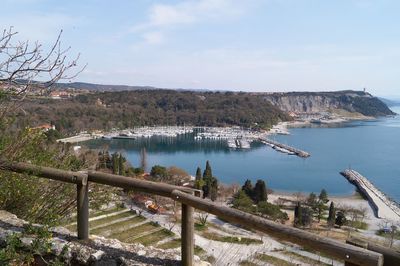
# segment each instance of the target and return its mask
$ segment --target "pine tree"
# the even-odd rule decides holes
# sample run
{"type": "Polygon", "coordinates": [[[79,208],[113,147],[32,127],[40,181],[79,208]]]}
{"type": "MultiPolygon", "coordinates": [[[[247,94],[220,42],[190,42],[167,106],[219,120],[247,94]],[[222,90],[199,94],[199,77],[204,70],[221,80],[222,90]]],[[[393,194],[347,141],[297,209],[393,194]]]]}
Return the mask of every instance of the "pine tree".
{"type": "Polygon", "coordinates": [[[319,200],[323,202],[323,203],[327,203],[329,201],[327,191],[324,189],[322,189],[319,195],[319,200]]]}
{"type": "Polygon", "coordinates": [[[329,226],[333,226],[335,222],[336,211],[334,205],[334,204],[332,201],[329,208],[329,213],[327,221],[329,226]]]}
{"type": "Polygon", "coordinates": [[[251,198],[253,198],[253,186],[250,180],[248,179],[247,179],[242,187],[242,189],[247,195],[248,196],[251,198]]]}
{"type": "Polygon", "coordinates": [[[254,199],[256,203],[263,202],[267,200],[267,194],[266,185],[264,181],[262,180],[257,180],[256,185],[255,184],[253,195],[254,195],[254,199]]]}
{"type": "Polygon", "coordinates": [[[307,197],[307,202],[310,207],[316,206],[315,205],[317,201],[317,198],[316,194],[312,192],[311,194],[310,192],[308,199],[307,197]]]}

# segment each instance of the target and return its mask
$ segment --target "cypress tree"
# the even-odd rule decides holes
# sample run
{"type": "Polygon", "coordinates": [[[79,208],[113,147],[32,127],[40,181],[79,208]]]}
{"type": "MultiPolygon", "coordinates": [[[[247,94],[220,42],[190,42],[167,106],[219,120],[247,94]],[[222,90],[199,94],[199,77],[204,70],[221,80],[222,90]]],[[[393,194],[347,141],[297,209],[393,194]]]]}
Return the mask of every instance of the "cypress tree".
{"type": "Polygon", "coordinates": [[[213,180],[212,171],[209,161],[207,159],[206,166],[206,167],[203,173],[203,180],[204,184],[202,190],[203,188],[203,195],[204,197],[208,197],[210,195],[211,191],[211,184],[213,180]]]}
{"type": "Polygon", "coordinates": [[[105,166],[105,168],[110,169],[112,168],[112,161],[110,157],[110,155],[108,151],[106,151],[102,154],[104,154],[105,166]]]}
{"type": "Polygon", "coordinates": [[[124,162],[124,158],[121,153],[120,155],[119,153],[118,164],[118,169],[119,167],[118,171],[119,169],[118,174],[121,175],[125,175],[124,162]]]}
{"type": "Polygon", "coordinates": [[[329,226],[333,226],[335,222],[336,212],[334,205],[334,204],[332,201],[329,208],[329,213],[327,221],[329,226]]]}
{"type": "Polygon", "coordinates": [[[206,166],[206,167],[203,173],[203,178],[206,179],[211,179],[212,177],[212,170],[209,162],[207,159],[206,166]]]}
{"type": "Polygon", "coordinates": [[[202,179],[201,170],[201,168],[199,167],[197,167],[195,179],[197,181],[202,179]]]}
{"type": "Polygon", "coordinates": [[[207,184],[205,184],[202,186],[203,194],[203,198],[207,198],[209,195],[209,191],[210,193],[209,188],[207,184]]]}
{"type": "Polygon", "coordinates": [[[218,181],[214,176],[213,178],[210,185],[210,197],[212,201],[215,201],[217,199],[218,193],[218,181]]]}
{"type": "Polygon", "coordinates": [[[118,155],[117,153],[113,153],[112,156],[112,160],[113,174],[118,174],[118,165],[119,167],[118,160],[118,155]]]}
{"type": "Polygon", "coordinates": [[[303,212],[302,207],[300,202],[298,202],[295,208],[294,216],[295,215],[294,220],[294,224],[297,228],[298,227],[303,225],[303,212]]]}
{"type": "MultiPolygon", "coordinates": [[[[203,180],[200,167],[198,167],[196,171],[196,175],[195,179],[194,186],[196,189],[203,189],[203,187],[205,184],[204,180],[203,180]]],[[[204,190],[203,193],[204,195],[204,190]]]]}
{"type": "Polygon", "coordinates": [[[256,185],[255,184],[253,195],[254,193],[254,199],[256,203],[262,202],[267,200],[267,194],[266,185],[264,181],[262,180],[257,180],[256,185]]]}

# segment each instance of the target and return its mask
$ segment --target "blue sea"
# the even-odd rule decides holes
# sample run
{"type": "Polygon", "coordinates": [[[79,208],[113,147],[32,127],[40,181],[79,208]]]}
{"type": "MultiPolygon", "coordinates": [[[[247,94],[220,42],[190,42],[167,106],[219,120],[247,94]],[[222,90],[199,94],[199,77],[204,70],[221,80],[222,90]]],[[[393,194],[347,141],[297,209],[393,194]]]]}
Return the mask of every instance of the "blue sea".
{"type": "MultiPolygon", "coordinates": [[[[156,137],[131,140],[116,139],[110,140],[92,140],[84,143],[92,148],[106,148],[110,151],[120,151],[126,156],[131,164],[137,167],[140,161],[140,152],[142,148],[146,148],[148,165],[178,166],[194,176],[197,167],[204,169],[206,161],[210,161],[214,175],[223,183],[228,184],[236,183],[242,185],[246,179],[256,180],[263,179],[272,190],[291,192],[318,192],[324,187],[330,195],[349,195],[354,192],[354,188],[339,172],[350,167],[358,171],[365,176],[380,189],[390,197],[400,203],[400,117],[396,116],[367,121],[356,121],[327,126],[318,126],[290,129],[290,135],[277,135],[271,138],[311,153],[311,157],[305,159],[275,151],[271,148],[260,143],[253,143],[250,150],[232,150],[228,148],[226,141],[213,140],[205,141],[195,141],[192,135],[186,135],[175,138],[166,138],[156,137]]],[[[394,112],[400,113],[400,107],[392,108],[394,112]]]]}

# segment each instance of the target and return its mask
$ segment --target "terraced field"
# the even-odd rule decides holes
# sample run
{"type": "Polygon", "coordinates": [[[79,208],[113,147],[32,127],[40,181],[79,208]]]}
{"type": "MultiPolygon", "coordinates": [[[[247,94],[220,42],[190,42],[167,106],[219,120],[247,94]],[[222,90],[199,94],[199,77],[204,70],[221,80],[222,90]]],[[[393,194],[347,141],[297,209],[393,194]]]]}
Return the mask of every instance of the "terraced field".
{"type": "MultiPolygon", "coordinates": [[[[104,236],[104,237],[117,239],[123,242],[130,243],[140,243],[146,246],[155,246],[159,243],[167,242],[172,240],[176,237],[174,233],[162,227],[156,223],[152,222],[128,209],[114,208],[103,211],[95,212],[90,214],[89,222],[90,234],[95,235],[104,236]]],[[[71,222],[73,218],[68,221],[65,227],[71,231],[76,231],[76,222],[71,222]]]]}

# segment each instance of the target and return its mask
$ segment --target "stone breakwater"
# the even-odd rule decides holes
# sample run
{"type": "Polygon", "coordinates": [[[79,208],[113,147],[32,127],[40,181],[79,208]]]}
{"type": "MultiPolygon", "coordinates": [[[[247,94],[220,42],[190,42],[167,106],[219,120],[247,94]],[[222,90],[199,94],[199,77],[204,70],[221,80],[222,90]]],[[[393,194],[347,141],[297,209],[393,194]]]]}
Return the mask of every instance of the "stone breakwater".
{"type": "Polygon", "coordinates": [[[295,148],[278,142],[272,140],[267,138],[260,138],[259,140],[263,143],[270,146],[275,149],[282,152],[289,154],[297,155],[298,156],[304,158],[310,157],[310,155],[309,153],[295,148]]]}
{"type": "Polygon", "coordinates": [[[387,219],[391,220],[396,221],[400,220],[400,208],[398,204],[390,199],[382,192],[373,185],[367,178],[363,176],[355,170],[348,169],[340,173],[347,179],[347,180],[355,185],[363,195],[367,198],[374,210],[375,214],[378,218],[387,219]]]}

